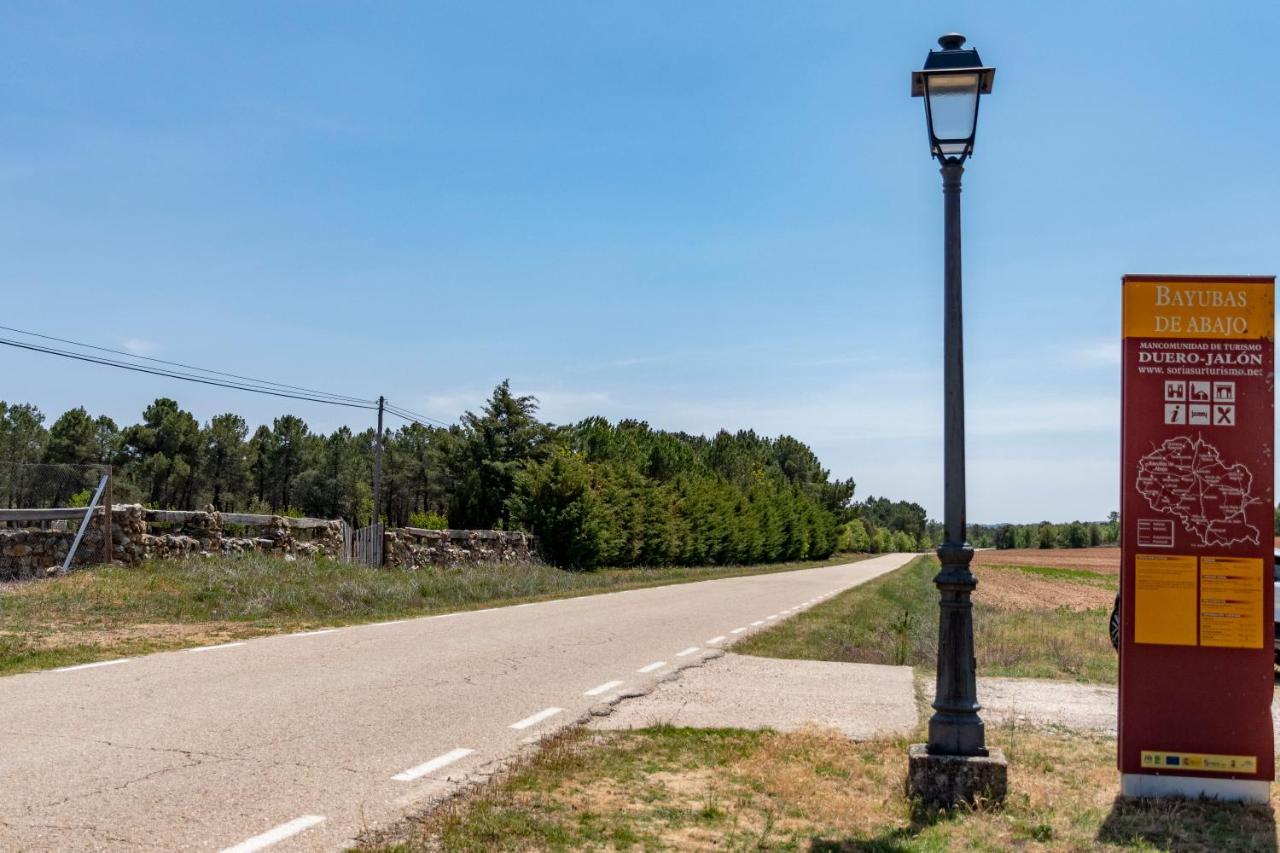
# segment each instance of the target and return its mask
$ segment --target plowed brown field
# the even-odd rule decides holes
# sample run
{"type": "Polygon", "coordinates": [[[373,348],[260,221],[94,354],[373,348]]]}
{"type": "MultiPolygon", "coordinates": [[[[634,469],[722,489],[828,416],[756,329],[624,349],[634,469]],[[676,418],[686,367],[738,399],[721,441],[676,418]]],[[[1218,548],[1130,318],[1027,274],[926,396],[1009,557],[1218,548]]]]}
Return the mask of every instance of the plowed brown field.
{"type": "Polygon", "coordinates": [[[993,566],[1032,566],[1082,570],[1111,575],[1119,575],[1121,553],[1119,548],[1114,546],[1076,549],[1032,549],[984,550],[976,552],[973,563],[974,567],[993,566]]]}

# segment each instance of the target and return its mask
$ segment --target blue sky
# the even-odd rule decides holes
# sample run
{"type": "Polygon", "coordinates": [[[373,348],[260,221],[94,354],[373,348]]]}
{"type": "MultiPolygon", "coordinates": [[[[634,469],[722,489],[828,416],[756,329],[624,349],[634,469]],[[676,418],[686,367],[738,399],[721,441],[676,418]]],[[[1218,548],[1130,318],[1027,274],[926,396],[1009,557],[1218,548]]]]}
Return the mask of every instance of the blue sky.
{"type": "MultiPolygon", "coordinates": [[[[994,95],[985,101],[964,195],[971,520],[1099,519],[1118,506],[1119,283],[1122,272],[1274,274],[1277,270],[1275,38],[1280,7],[1270,3],[751,3],[729,2],[480,4],[8,3],[0,13],[0,277],[4,324],[351,395],[387,397],[446,421],[479,404],[501,378],[542,399],[544,416],[559,423],[598,413],[696,432],[744,428],[797,435],[859,492],[918,500],[936,517],[941,508],[941,180],[928,156],[921,103],[909,97],[909,75],[943,31],[962,30],[997,73],[994,95]]],[[[154,396],[174,396],[202,420],[231,409],[258,423],[290,410],[318,429],[365,425],[359,413],[143,377],[6,349],[0,399],[35,402],[52,418],[74,404],[131,423],[154,396]]]]}

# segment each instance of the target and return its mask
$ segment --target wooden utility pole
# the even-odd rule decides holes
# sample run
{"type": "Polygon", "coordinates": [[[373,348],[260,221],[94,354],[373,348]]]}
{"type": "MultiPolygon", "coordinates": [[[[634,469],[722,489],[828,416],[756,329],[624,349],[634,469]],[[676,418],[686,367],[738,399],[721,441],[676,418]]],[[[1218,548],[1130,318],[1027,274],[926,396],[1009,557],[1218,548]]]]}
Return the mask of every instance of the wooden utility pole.
{"type": "Polygon", "coordinates": [[[375,457],[373,491],[373,517],[371,523],[376,524],[380,523],[382,458],[383,446],[383,422],[385,398],[380,395],[378,402],[377,429],[375,439],[375,457]]]}

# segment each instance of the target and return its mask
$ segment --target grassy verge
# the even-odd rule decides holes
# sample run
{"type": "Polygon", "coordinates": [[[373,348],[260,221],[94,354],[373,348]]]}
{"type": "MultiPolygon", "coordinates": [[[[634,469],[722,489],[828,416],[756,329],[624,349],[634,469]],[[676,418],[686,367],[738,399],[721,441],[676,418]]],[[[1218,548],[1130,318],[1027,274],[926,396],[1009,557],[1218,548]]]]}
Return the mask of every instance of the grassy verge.
{"type": "Polygon", "coordinates": [[[324,559],[288,561],[259,554],[173,561],[152,561],[135,568],[105,567],[77,572],[65,577],[0,586],[0,675],[289,631],[590,594],[659,585],[792,570],[855,561],[861,556],[845,556],[827,561],[754,566],[600,570],[575,573],[541,565],[521,566],[483,565],[415,570],[376,569],[324,559]]]}
{"type": "Polygon", "coordinates": [[[919,811],[903,796],[908,738],[857,743],[827,731],[784,733],[663,727],[605,734],[579,729],[563,734],[489,784],[445,805],[411,826],[396,844],[366,848],[390,851],[592,850],[597,849],[884,851],[1005,850],[1147,850],[1220,851],[1275,849],[1274,811],[1269,807],[1207,802],[1126,801],[1115,797],[1114,739],[1001,726],[989,731],[989,742],[1002,747],[1010,760],[1010,796],[1004,807],[938,815],[919,811]]]}
{"type": "MultiPolygon", "coordinates": [[[[1118,662],[1108,640],[1107,619],[1116,578],[1085,571],[1034,567],[1002,567],[983,570],[973,612],[980,675],[1071,679],[1088,682],[1115,683],[1118,662]]],[[[848,591],[769,630],[735,644],[734,652],[771,657],[910,665],[932,670],[937,658],[937,593],[931,582],[939,567],[935,557],[921,557],[899,570],[848,591]]]]}

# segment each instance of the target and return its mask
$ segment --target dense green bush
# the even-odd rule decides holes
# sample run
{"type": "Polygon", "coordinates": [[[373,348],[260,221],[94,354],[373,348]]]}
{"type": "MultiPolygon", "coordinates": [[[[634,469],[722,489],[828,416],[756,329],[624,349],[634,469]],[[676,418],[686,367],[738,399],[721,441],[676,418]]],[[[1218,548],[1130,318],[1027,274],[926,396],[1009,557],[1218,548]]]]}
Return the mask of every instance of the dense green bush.
{"type": "MultiPolygon", "coordinates": [[[[793,471],[794,480],[767,459],[779,443],[744,433],[734,437],[723,434],[712,440],[652,431],[645,425],[627,421],[613,426],[599,418],[561,432],[559,445],[549,458],[529,464],[516,477],[510,517],[538,535],[543,555],[556,564],[575,568],[751,563],[828,557],[835,549],[838,506],[831,509],[822,503],[823,486],[831,486],[821,468],[793,471]],[[756,464],[738,464],[754,455],[756,464]]],[[[852,483],[842,493],[851,495],[852,483]]]]}
{"type": "Polygon", "coordinates": [[[448,528],[448,521],[446,517],[439,513],[431,511],[418,511],[410,513],[407,526],[421,529],[434,530],[442,530],[448,528]]]}
{"type": "Polygon", "coordinates": [[[867,552],[870,548],[871,541],[864,522],[858,517],[847,522],[841,527],[838,539],[837,550],[843,552],[867,552]]]}

